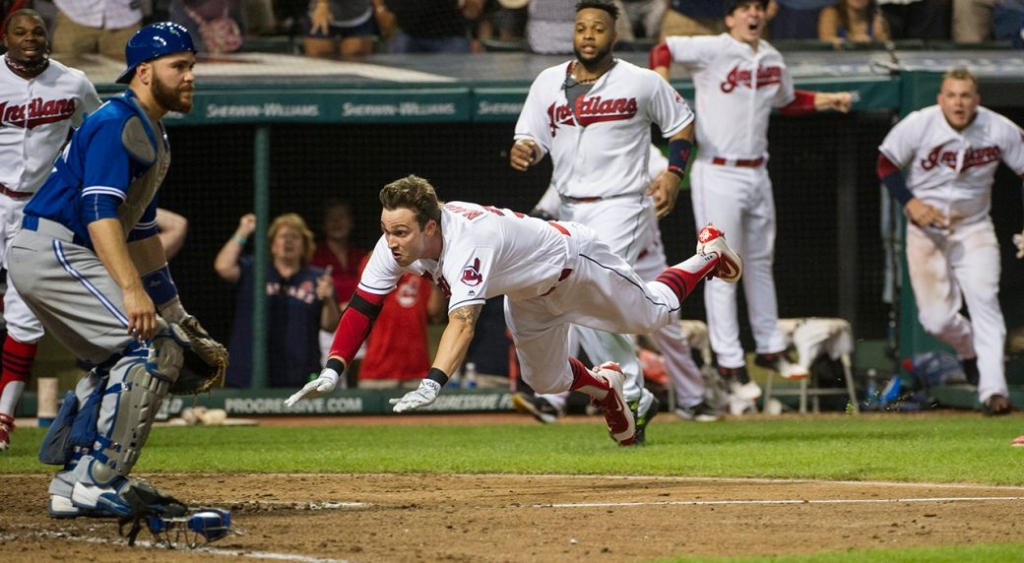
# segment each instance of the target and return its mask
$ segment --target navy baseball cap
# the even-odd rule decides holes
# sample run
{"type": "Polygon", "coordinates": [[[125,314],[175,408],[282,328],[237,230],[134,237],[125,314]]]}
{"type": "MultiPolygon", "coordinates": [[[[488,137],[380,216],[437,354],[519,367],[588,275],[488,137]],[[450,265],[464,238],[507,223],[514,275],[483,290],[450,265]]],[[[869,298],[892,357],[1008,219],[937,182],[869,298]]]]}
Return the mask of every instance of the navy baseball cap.
{"type": "Polygon", "coordinates": [[[136,67],[140,64],[166,55],[183,52],[197,53],[191,36],[185,27],[179,24],[171,22],[158,22],[142,28],[133,35],[126,45],[125,52],[127,67],[116,80],[117,83],[127,84],[131,81],[136,67]]]}

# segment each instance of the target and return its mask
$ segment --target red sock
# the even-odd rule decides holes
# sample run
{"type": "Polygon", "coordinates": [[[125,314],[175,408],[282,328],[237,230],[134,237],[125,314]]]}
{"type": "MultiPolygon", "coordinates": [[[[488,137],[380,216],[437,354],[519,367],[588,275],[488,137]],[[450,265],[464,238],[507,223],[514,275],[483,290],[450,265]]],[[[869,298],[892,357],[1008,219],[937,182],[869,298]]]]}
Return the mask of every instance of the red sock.
{"type": "Polygon", "coordinates": [[[657,277],[655,281],[665,284],[673,291],[682,303],[702,279],[712,272],[718,263],[718,256],[714,255],[695,255],[689,259],[665,270],[657,277]]]}
{"type": "Polygon", "coordinates": [[[9,335],[4,340],[3,346],[2,369],[2,375],[0,375],[0,394],[8,383],[16,381],[27,382],[30,377],[32,366],[37,353],[38,343],[29,344],[21,343],[9,335]]]}
{"type": "Polygon", "coordinates": [[[582,362],[575,358],[571,357],[568,359],[573,375],[573,381],[571,386],[571,390],[582,392],[593,397],[598,400],[603,400],[607,395],[609,388],[609,384],[605,381],[596,377],[591,371],[586,368],[582,362]]]}

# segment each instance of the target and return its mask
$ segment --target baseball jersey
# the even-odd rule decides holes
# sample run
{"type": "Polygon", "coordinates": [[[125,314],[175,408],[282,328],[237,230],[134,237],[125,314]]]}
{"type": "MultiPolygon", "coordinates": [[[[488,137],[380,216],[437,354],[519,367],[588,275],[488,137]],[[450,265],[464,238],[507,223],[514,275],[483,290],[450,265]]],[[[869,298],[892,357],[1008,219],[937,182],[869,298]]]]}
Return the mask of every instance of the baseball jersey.
{"type": "Polygon", "coordinates": [[[113,195],[121,200],[118,210],[118,217],[130,242],[156,235],[156,195],[170,162],[170,148],[163,122],[152,123],[137,103],[135,94],[129,89],[125,94],[110,99],[76,130],[71,140],[56,161],[53,172],[25,208],[25,225],[43,217],[64,225],[75,234],[75,243],[94,250],[88,230],[89,219],[82,214],[83,197],[92,194],[113,195]]]}
{"type": "Polygon", "coordinates": [[[515,128],[515,140],[531,139],[537,143],[544,154],[550,153],[554,164],[552,183],[561,195],[578,198],[600,197],[605,198],[645,192],[651,183],[648,174],[648,147],[651,142],[651,125],[656,124],[665,138],[676,135],[693,121],[694,115],[685,100],[656,73],[616,58],[613,66],[597,80],[589,92],[577,99],[574,107],[569,104],[564,86],[574,63],[568,62],[543,70],[532,84],[515,128]]]}
{"type": "Polygon", "coordinates": [[[367,349],[359,370],[359,379],[393,379],[402,380],[425,378],[431,366],[428,344],[428,304],[432,290],[431,283],[424,278],[410,273],[401,277],[396,290],[388,295],[367,339],[367,349]]]}
{"type": "Polygon", "coordinates": [[[506,295],[513,300],[543,295],[556,285],[570,259],[570,237],[548,222],[505,209],[497,209],[464,202],[449,202],[442,206],[441,229],[443,241],[442,252],[439,260],[421,259],[404,268],[398,265],[390,251],[385,236],[380,238],[361,277],[359,289],[370,293],[383,295],[393,290],[402,274],[406,272],[422,276],[432,281],[449,297],[449,311],[472,305],[482,305],[489,296],[506,295]]]}
{"type": "Polygon", "coordinates": [[[47,68],[37,77],[26,79],[16,74],[5,64],[0,63],[0,163],[0,181],[8,190],[27,193],[35,192],[51,172],[54,158],[67,139],[70,128],[80,126],[86,115],[95,111],[102,104],[94,87],[82,72],[51,59],[47,68]]]}
{"type": "MultiPolygon", "coordinates": [[[[272,387],[300,387],[309,381],[309,376],[320,372],[319,330],[323,301],[316,294],[318,280],[325,270],[306,265],[290,277],[284,278],[274,266],[269,265],[267,271],[265,291],[269,326],[274,328],[267,331],[265,349],[272,351],[267,354],[268,383],[272,387]]],[[[229,348],[231,358],[226,375],[226,384],[232,387],[246,387],[251,386],[253,338],[253,302],[254,264],[252,255],[239,258],[240,275],[237,295],[235,320],[232,325],[229,348]]]]}
{"type": "Polygon", "coordinates": [[[730,159],[767,157],[768,144],[767,133],[770,114],[773,108],[786,106],[796,98],[792,79],[780,53],[766,41],[759,41],[756,52],[749,44],[739,41],[727,33],[718,35],[693,37],[669,36],[665,42],[671,53],[673,61],[682,64],[691,72],[696,91],[696,112],[704,118],[697,120],[696,139],[700,149],[698,158],[709,159],[716,156],[730,159]]]}
{"type": "Polygon", "coordinates": [[[878,149],[891,161],[904,169],[907,187],[916,198],[935,207],[944,213],[952,225],[959,223],[967,224],[986,218],[989,214],[991,202],[991,189],[997,164],[1002,161],[1019,176],[1024,174],[1024,132],[1004,116],[980,106],[972,123],[959,132],[948,124],[939,106],[935,105],[911,113],[893,127],[878,149]]]}

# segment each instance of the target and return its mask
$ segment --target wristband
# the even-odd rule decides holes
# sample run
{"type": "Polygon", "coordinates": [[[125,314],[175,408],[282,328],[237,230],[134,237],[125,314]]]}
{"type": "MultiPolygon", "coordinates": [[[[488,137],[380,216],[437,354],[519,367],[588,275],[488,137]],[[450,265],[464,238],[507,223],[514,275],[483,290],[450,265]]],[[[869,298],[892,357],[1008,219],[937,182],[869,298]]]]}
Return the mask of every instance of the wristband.
{"type": "Polygon", "coordinates": [[[340,359],[336,358],[329,358],[326,363],[325,366],[326,369],[331,369],[340,374],[345,371],[345,364],[340,359]]]}
{"type": "Polygon", "coordinates": [[[232,236],[232,239],[239,243],[240,245],[245,246],[247,242],[247,238],[236,234],[232,236]]]}
{"type": "Polygon", "coordinates": [[[166,305],[175,300],[178,296],[178,292],[169,270],[168,264],[164,263],[161,267],[156,270],[147,273],[141,276],[145,290],[157,307],[161,307],[166,305]]]}
{"type": "Polygon", "coordinates": [[[668,158],[669,162],[668,170],[677,176],[681,179],[684,177],[688,162],[693,146],[692,142],[686,139],[676,139],[669,142],[668,158]]]}
{"type": "Polygon", "coordinates": [[[428,379],[438,383],[442,387],[448,382],[449,378],[443,371],[435,367],[431,367],[425,379],[428,379]]]}

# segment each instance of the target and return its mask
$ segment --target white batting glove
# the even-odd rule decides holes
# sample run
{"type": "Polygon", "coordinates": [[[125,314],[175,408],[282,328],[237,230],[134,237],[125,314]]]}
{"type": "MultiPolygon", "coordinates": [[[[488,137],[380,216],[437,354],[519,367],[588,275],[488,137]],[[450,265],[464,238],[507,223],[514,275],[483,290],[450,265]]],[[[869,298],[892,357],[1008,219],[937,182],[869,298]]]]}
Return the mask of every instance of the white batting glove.
{"type": "Polygon", "coordinates": [[[1024,232],[1020,233],[1014,234],[1012,239],[1018,250],[1016,254],[1017,259],[1024,258],[1024,232]]]}
{"type": "Polygon", "coordinates": [[[291,407],[300,400],[304,398],[313,398],[334,391],[339,380],[339,376],[338,372],[330,368],[323,369],[318,378],[308,383],[299,391],[289,397],[284,403],[286,407],[291,407]]]}
{"type": "Polygon", "coordinates": [[[394,405],[393,412],[400,413],[430,405],[435,401],[442,386],[436,381],[429,379],[423,379],[417,389],[408,393],[399,399],[397,398],[390,399],[390,404],[394,405]]]}

